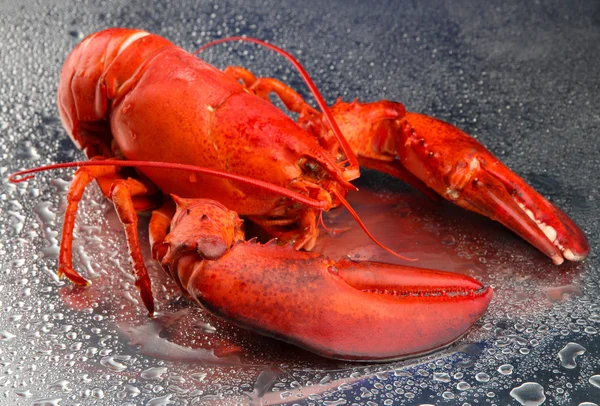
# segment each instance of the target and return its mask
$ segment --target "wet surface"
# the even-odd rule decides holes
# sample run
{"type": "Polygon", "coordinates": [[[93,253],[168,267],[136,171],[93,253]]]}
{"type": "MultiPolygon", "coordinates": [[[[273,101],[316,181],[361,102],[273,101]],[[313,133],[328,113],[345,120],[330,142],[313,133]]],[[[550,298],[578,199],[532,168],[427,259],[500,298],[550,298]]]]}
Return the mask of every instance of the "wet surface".
{"type": "MultiPolygon", "coordinates": [[[[349,3],[285,5],[279,2],[213,2],[147,3],[127,1],[39,3],[27,1],[0,5],[0,152],[2,177],[20,168],[83,158],[61,128],[55,103],[59,70],[70,49],[87,34],[111,26],[137,27],[155,32],[190,50],[212,39],[243,34],[272,41],[295,54],[305,65],[329,103],[337,98],[371,100],[386,98],[402,101],[409,108],[453,122],[479,139],[513,169],[575,219],[589,237],[593,253],[585,263],[558,266],[499,225],[446,204],[431,201],[389,177],[367,172],[359,182],[362,190],[349,198],[372,231],[384,242],[405,255],[420,258],[418,265],[469,274],[496,289],[489,312],[455,345],[424,357],[388,364],[352,364],[325,360],[290,346],[230,326],[189,303],[156,265],[150,266],[158,304],[158,317],[147,319],[129,275],[126,246],[116,214],[95,186],[86,193],[76,225],[75,264],[94,284],[85,290],[59,280],[55,268],[66,193],[72,173],[67,171],[42,174],[26,184],[13,185],[1,180],[0,202],[0,404],[210,404],[219,400],[226,404],[486,404],[578,404],[600,400],[599,208],[600,188],[597,175],[600,164],[597,142],[600,100],[597,45],[600,39],[600,9],[597,2],[488,2],[485,7],[464,1],[374,4],[349,3]]],[[[206,51],[202,57],[218,66],[243,65],[259,75],[277,77],[305,91],[298,77],[283,59],[254,46],[233,44],[206,51]]],[[[353,228],[321,241],[318,249],[330,256],[395,261],[372,246],[344,211],[336,211],[324,220],[333,229],[353,228]]]]}

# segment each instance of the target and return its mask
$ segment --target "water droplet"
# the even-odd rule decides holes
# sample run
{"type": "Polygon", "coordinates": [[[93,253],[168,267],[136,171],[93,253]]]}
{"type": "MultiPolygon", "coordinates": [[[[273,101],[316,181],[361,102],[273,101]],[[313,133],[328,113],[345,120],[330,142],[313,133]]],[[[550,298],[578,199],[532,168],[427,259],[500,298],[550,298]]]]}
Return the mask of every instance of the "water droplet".
{"type": "Polygon", "coordinates": [[[15,394],[20,397],[27,398],[29,398],[33,396],[33,394],[28,390],[14,390],[15,394]]]}
{"type": "Polygon", "coordinates": [[[329,375],[327,375],[321,379],[319,383],[320,385],[324,385],[328,384],[331,380],[331,376],[329,375]]]}
{"type": "Polygon", "coordinates": [[[194,373],[190,375],[191,378],[199,382],[201,382],[207,377],[207,373],[201,372],[197,373],[194,373]]]}
{"type": "Polygon", "coordinates": [[[487,382],[490,380],[490,376],[488,374],[481,372],[476,374],[475,379],[479,382],[487,382]]]}
{"type": "Polygon", "coordinates": [[[499,372],[503,375],[509,375],[513,373],[514,368],[512,365],[508,364],[503,364],[505,365],[501,365],[498,369],[498,373],[499,372]]]}
{"type": "Polygon", "coordinates": [[[526,406],[538,406],[542,404],[546,400],[546,396],[544,394],[544,388],[540,384],[532,382],[527,382],[522,385],[513,389],[510,393],[510,396],[517,400],[521,405],[526,406]]]}
{"type": "Polygon", "coordinates": [[[48,209],[54,205],[50,202],[46,201],[42,201],[34,207],[33,212],[37,214],[44,226],[54,226],[55,224],[56,214],[48,209]]]}
{"type": "Polygon", "coordinates": [[[452,392],[448,391],[446,391],[442,393],[442,397],[447,400],[454,399],[455,397],[455,396],[452,392]]]}
{"type": "Polygon", "coordinates": [[[152,399],[146,403],[146,406],[165,406],[173,404],[175,404],[175,402],[171,401],[172,394],[169,394],[162,397],[158,397],[152,399]]]}
{"type": "Polygon", "coordinates": [[[547,293],[547,297],[554,302],[563,302],[570,296],[581,296],[582,294],[581,288],[578,286],[569,284],[569,285],[548,288],[547,293]]]}
{"type": "Polygon", "coordinates": [[[100,364],[106,368],[112,371],[117,372],[121,372],[127,369],[127,365],[117,361],[118,358],[121,361],[125,361],[128,359],[122,359],[125,357],[121,356],[105,356],[100,360],[100,364]]]}
{"type": "Polygon", "coordinates": [[[154,322],[150,322],[140,326],[128,325],[124,325],[124,329],[130,334],[131,339],[131,343],[140,346],[139,350],[140,354],[172,360],[181,361],[207,362],[213,364],[240,364],[239,356],[233,354],[229,354],[218,357],[215,355],[213,350],[206,350],[199,348],[194,349],[178,345],[162,338],[160,335],[163,327],[158,323],[154,322]]]}
{"type": "Polygon", "coordinates": [[[456,387],[459,391],[463,391],[467,390],[471,388],[471,385],[468,383],[464,381],[462,381],[458,383],[456,387]]]}
{"type": "Polygon", "coordinates": [[[600,388],[600,375],[595,375],[589,378],[589,382],[594,386],[600,388]]]}
{"type": "Polygon", "coordinates": [[[140,375],[142,379],[149,380],[162,379],[162,375],[166,373],[169,369],[166,367],[152,367],[142,371],[140,375]]]}
{"type": "Polygon", "coordinates": [[[567,344],[564,348],[559,351],[558,356],[560,360],[562,366],[567,369],[573,369],[577,366],[576,357],[580,356],[586,352],[586,349],[582,346],[576,343],[571,343],[567,344]]]}
{"type": "Polygon", "coordinates": [[[7,341],[11,340],[17,336],[5,330],[0,330],[0,341],[7,341]]]}
{"type": "Polygon", "coordinates": [[[208,323],[204,322],[199,322],[194,325],[199,328],[205,333],[212,334],[216,332],[217,330],[215,327],[208,323]]]}
{"type": "Polygon", "coordinates": [[[72,390],[68,386],[70,382],[67,380],[62,379],[54,382],[48,385],[48,389],[54,390],[58,390],[64,392],[69,392],[72,390]]]}
{"type": "Polygon", "coordinates": [[[104,394],[103,390],[99,388],[92,389],[91,396],[95,398],[100,399],[104,398],[105,395],[104,394]]]}
{"type": "Polygon", "coordinates": [[[62,398],[44,398],[42,399],[38,399],[33,402],[33,406],[60,406],[60,401],[61,403],[62,398]]]}
{"type": "Polygon", "coordinates": [[[451,378],[450,378],[449,374],[445,373],[434,373],[434,378],[433,376],[434,381],[447,382],[445,383],[450,382],[451,378]]]}
{"type": "Polygon", "coordinates": [[[126,393],[133,397],[137,397],[141,392],[137,387],[130,385],[126,385],[125,388],[126,393]]]}

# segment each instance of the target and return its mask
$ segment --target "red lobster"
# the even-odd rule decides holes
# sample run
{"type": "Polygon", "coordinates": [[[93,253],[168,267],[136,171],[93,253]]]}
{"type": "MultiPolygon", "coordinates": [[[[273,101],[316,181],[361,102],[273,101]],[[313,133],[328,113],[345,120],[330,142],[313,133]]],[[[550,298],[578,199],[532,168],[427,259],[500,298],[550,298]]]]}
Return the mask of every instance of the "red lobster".
{"type": "Polygon", "coordinates": [[[125,229],[138,289],[151,315],[154,309],[151,286],[138,243],[136,211],[155,208],[149,225],[153,256],[186,294],[213,313],[243,327],[296,344],[324,356],[352,360],[386,360],[427,352],[456,340],[485,312],[493,293],[471,277],[438,271],[370,262],[332,261],[310,252],[318,236],[318,220],[322,211],[341,205],[351,209],[344,197],[359,174],[359,164],[397,176],[430,195],[431,189],[456,204],[499,221],[560,264],[565,260],[582,260],[590,249],[583,232],[561,211],[552,205],[467,134],[444,122],[405,110],[401,103],[385,101],[364,104],[338,102],[329,110],[316,92],[322,113],[307,104],[295,91],[275,79],[258,78],[243,68],[233,67],[220,71],[159,36],[138,30],[110,29],[88,36],[71,52],[62,70],[58,94],[59,116],[72,139],[91,161],[79,168],[70,187],[59,257],[59,274],[80,285],[88,282],[72,268],[72,236],[77,206],[87,184],[96,179],[104,195],[112,200],[125,229]],[[243,223],[238,214],[253,222],[285,246],[244,240],[243,223]],[[289,110],[300,114],[296,123],[268,101],[270,93],[275,93],[289,110]]]}

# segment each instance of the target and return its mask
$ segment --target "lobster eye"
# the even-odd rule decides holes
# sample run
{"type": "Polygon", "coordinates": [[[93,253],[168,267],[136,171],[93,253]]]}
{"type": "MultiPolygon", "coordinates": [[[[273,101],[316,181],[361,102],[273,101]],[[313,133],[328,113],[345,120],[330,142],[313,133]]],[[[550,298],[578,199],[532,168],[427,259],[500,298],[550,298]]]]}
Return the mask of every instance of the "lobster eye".
{"type": "Polygon", "coordinates": [[[320,172],[320,165],[316,162],[310,159],[304,158],[300,161],[300,166],[304,168],[306,170],[310,172],[320,172]]]}
{"type": "Polygon", "coordinates": [[[311,171],[313,172],[317,172],[319,168],[318,164],[317,164],[314,162],[309,162],[306,164],[306,168],[311,171]]]}

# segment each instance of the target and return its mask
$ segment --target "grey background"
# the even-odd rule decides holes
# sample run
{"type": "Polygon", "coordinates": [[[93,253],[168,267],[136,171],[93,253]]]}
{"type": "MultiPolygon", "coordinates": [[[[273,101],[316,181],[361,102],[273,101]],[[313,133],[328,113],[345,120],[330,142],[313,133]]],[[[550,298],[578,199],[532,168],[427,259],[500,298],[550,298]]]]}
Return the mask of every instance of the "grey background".
{"type": "MultiPolygon", "coordinates": [[[[0,148],[2,181],[0,207],[0,404],[186,404],[221,403],[376,404],[519,404],[509,393],[526,381],[541,384],[548,404],[576,404],[600,400],[600,388],[589,380],[600,373],[598,237],[600,88],[600,4],[596,1],[494,1],[296,2],[190,1],[3,1],[0,6],[0,148]],[[443,205],[421,214],[443,250],[445,232],[453,234],[452,259],[434,252],[422,264],[472,273],[497,290],[489,312],[458,345],[423,358],[385,365],[353,365],[324,361],[284,345],[224,325],[181,299],[175,288],[162,277],[165,288],[157,288],[162,316],[150,323],[139,310],[125,268],[128,264],[124,242],[114,212],[95,187],[87,193],[78,219],[76,261],[95,285],[85,293],[55,279],[54,264],[70,171],[48,173],[18,187],[7,183],[5,175],[20,168],[83,158],[61,128],[54,100],[60,68],[70,49],[86,35],[110,26],[138,27],[164,36],[189,51],[212,39],[241,34],[268,40],[294,53],[308,70],[330,104],[338,97],[367,101],[385,99],[402,101],[408,109],[433,115],[456,124],[479,139],[508,165],[575,219],[589,237],[593,252],[584,264],[554,267],[538,253],[496,225],[443,205]],[[246,361],[217,367],[211,349],[229,341],[242,346],[246,361]],[[586,348],[574,368],[567,368],[557,355],[570,342],[586,348]]],[[[277,77],[307,93],[295,72],[282,58],[251,45],[231,45],[209,50],[201,56],[217,66],[242,65],[260,75],[277,77]]],[[[415,194],[388,177],[367,173],[360,184],[371,189],[415,194]]],[[[413,214],[425,210],[411,207],[413,214]]]]}

